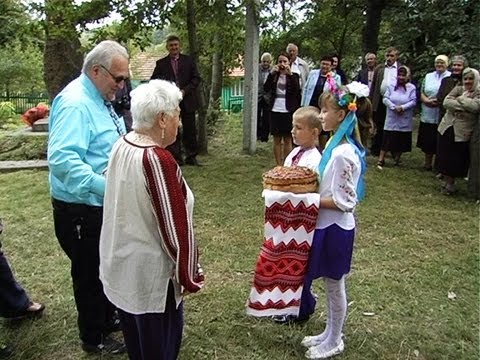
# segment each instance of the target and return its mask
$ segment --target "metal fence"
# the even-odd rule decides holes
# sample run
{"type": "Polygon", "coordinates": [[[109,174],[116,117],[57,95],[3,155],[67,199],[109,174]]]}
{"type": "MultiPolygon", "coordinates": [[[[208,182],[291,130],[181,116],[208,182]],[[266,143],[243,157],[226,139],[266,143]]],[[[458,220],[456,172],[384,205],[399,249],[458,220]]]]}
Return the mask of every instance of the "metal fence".
{"type": "Polygon", "coordinates": [[[49,99],[48,94],[39,93],[35,94],[16,93],[12,94],[0,93],[0,102],[10,102],[14,105],[16,113],[22,114],[27,110],[37,105],[41,102],[49,104],[49,99]]]}

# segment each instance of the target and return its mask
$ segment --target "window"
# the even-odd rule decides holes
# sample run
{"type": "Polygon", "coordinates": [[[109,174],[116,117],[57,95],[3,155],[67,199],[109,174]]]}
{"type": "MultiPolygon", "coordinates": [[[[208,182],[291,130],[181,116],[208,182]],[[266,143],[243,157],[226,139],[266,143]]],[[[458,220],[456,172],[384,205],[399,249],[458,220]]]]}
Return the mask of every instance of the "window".
{"type": "Polygon", "coordinates": [[[243,97],[244,94],[243,93],[244,79],[242,78],[237,79],[232,85],[232,89],[231,96],[234,97],[243,97]]]}

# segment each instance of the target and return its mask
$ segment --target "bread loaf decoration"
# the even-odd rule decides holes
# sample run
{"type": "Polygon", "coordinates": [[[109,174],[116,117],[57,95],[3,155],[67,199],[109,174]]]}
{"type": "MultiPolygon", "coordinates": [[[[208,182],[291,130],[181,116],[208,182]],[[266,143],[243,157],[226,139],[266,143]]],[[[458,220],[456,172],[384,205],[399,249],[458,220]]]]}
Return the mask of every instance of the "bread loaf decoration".
{"type": "Polygon", "coordinates": [[[264,189],[296,193],[301,193],[318,192],[318,174],[309,168],[300,166],[287,167],[283,166],[277,166],[263,174],[263,185],[264,189]]]}

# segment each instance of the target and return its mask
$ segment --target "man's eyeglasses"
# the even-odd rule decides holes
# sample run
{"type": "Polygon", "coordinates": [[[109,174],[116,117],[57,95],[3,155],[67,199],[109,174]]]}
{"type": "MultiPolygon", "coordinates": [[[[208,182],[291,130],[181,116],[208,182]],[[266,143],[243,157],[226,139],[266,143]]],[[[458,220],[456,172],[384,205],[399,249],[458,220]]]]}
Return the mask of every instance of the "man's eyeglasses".
{"type": "Polygon", "coordinates": [[[117,84],[118,84],[123,81],[127,81],[129,79],[128,77],[118,76],[114,76],[105,66],[100,64],[100,67],[104,69],[112,78],[117,84]]]}

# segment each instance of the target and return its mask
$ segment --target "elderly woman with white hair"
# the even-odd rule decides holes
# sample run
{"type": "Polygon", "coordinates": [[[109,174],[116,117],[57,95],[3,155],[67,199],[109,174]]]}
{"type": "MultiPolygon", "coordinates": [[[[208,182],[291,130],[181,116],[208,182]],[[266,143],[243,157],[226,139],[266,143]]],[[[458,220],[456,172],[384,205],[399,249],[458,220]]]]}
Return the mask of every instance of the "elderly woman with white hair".
{"type": "Polygon", "coordinates": [[[433,158],[436,152],[437,142],[437,130],[439,119],[439,105],[437,98],[437,94],[443,79],[451,75],[447,68],[449,64],[449,58],[445,55],[438,55],[434,60],[435,71],[426,74],[422,84],[420,97],[421,103],[421,115],[417,141],[417,147],[421,149],[424,154],[424,169],[430,172],[433,168],[433,158]]]}
{"type": "Polygon", "coordinates": [[[179,108],[182,94],[175,84],[162,80],[153,80],[146,84],[142,84],[132,91],[131,108],[133,120],[132,131],[117,141],[113,148],[106,174],[106,187],[103,223],[100,244],[100,276],[106,296],[119,310],[125,341],[130,359],[176,359],[180,349],[183,327],[183,295],[199,291],[203,287],[204,277],[198,262],[198,251],[193,229],[193,194],[186,183],[174,158],[165,148],[174,142],[180,125],[179,108]]]}

